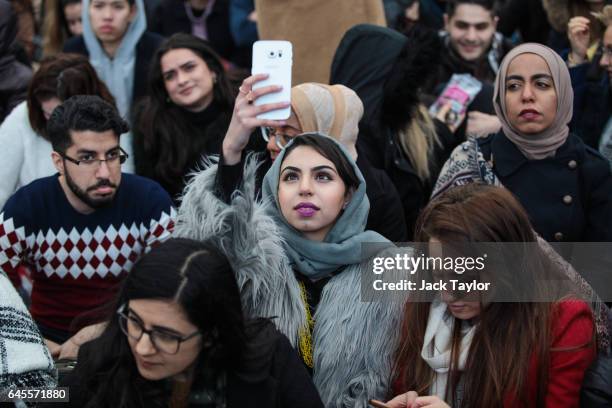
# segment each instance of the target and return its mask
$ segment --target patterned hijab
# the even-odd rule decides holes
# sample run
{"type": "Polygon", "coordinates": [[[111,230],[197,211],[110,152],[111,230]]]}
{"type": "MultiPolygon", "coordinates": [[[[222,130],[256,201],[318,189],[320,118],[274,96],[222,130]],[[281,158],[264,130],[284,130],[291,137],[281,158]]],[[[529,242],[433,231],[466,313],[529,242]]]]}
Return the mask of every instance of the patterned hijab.
{"type": "Polygon", "coordinates": [[[495,82],[494,105],[496,113],[502,124],[502,129],[504,133],[529,160],[538,160],[554,156],[558,148],[565,143],[569,133],[568,124],[571,120],[573,112],[573,92],[569,72],[565,63],[558,54],[551,49],[543,45],[534,43],[526,43],[515,48],[506,55],[502,62],[495,82]],[[550,70],[557,96],[557,111],[553,123],[547,128],[538,134],[525,134],[518,131],[511,125],[506,116],[506,108],[505,97],[506,89],[505,85],[509,64],[518,56],[527,53],[534,54],[544,58],[550,70]]]}

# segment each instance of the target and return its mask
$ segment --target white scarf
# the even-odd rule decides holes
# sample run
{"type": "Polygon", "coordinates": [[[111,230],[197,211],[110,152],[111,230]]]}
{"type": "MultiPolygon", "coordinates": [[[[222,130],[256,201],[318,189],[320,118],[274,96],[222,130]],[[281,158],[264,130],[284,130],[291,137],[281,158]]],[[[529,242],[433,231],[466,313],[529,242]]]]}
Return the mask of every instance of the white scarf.
{"type": "MultiPolygon", "coordinates": [[[[430,387],[429,394],[437,396],[441,399],[445,400],[445,393],[448,379],[451,360],[452,332],[453,316],[447,313],[447,304],[438,300],[431,304],[428,321],[421,353],[421,357],[435,371],[435,376],[434,381],[430,387]]],[[[462,371],[464,370],[471,342],[474,334],[475,326],[472,326],[464,333],[461,341],[459,358],[458,363],[458,369],[462,371]]]]}

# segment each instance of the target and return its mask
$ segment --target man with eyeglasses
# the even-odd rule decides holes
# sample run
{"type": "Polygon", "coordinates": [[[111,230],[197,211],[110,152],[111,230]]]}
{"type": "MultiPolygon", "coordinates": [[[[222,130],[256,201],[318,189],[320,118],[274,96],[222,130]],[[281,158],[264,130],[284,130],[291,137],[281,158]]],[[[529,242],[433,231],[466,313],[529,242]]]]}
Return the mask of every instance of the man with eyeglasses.
{"type": "MultiPolygon", "coordinates": [[[[7,273],[15,286],[20,286],[16,270],[19,265],[25,263],[31,265],[33,284],[31,302],[31,312],[52,352],[64,356],[76,354],[76,347],[96,334],[98,325],[87,326],[74,335],[74,320],[78,315],[96,310],[106,305],[114,296],[119,284],[137,260],[154,245],[168,238],[172,232],[175,213],[169,195],[155,182],[138,176],[121,173],[121,165],[128,156],[119,146],[119,135],[128,131],[128,126],[113,106],[96,96],[74,96],[55,109],[48,123],[48,133],[53,147],[52,160],[59,174],[37,180],[21,188],[9,199],[0,215],[0,269],[7,273]]],[[[89,316],[91,321],[99,321],[97,316],[89,316]]]]}

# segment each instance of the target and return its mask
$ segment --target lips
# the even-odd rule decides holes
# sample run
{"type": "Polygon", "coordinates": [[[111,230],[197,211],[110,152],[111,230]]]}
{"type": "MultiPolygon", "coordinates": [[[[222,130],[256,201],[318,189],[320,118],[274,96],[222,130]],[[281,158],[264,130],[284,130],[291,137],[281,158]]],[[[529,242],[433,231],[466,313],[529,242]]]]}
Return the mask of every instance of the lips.
{"type": "Polygon", "coordinates": [[[106,33],[111,32],[113,31],[113,27],[108,25],[105,25],[100,27],[100,31],[106,33]]]}
{"type": "Polygon", "coordinates": [[[192,86],[187,88],[186,88],[180,91],[179,94],[184,95],[188,95],[190,94],[194,87],[192,86]]]}
{"type": "Polygon", "coordinates": [[[296,206],[294,208],[298,213],[299,214],[304,217],[310,217],[314,215],[320,208],[313,204],[312,203],[304,202],[305,203],[300,203],[296,206]]]}
{"type": "Polygon", "coordinates": [[[525,109],[525,110],[520,111],[519,116],[527,120],[532,120],[537,119],[537,118],[542,115],[537,111],[532,109],[525,109]]]}

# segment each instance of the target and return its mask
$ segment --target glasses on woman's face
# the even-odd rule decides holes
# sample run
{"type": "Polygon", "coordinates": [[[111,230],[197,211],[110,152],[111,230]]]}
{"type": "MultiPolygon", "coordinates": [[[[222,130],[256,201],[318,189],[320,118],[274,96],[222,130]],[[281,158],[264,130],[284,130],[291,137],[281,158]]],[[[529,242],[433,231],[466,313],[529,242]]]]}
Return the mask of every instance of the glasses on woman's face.
{"type": "Polygon", "coordinates": [[[284,149],[291,140],[298,135],[289,135],[276,131],[275,128],[269,127],[260,127],[262,137],[267,144],[269,141],[270,137],[275,137],[275,142],[276,146],[280,149],[284,149]]]}
{"type": "Polygon", "coordinates": [[[117,312],[119,319],[119,324],[122,331],[126,336],[138,342],[146,332],[151,342],[157,351],[172,355],[178,353],[181,343],[199,335],[201,331],[197,331],[187,336],[183,336],[160,329],[147,330],[139,320],[135,317],[126,312],[126,307],[122,306],[117,312]]]}

